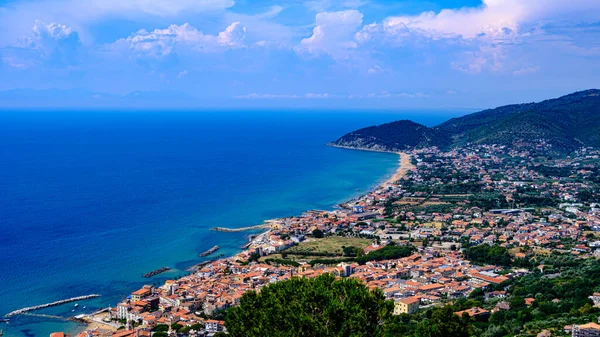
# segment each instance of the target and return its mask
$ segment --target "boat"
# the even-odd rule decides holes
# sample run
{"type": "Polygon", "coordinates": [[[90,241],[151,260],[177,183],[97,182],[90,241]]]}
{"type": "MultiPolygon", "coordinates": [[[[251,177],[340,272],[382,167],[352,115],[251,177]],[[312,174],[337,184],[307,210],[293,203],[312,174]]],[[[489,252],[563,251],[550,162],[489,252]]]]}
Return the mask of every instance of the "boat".
{"type": "Polygon", "coordinates": [[[80,304],[76,303],[75,302],[74,307],[78,307],[79,305],[80,304]]]}
{"type": "Polygon", "coordinates": [[[86,309],[86,306],[83,306],[83,309],[86,309]]]}

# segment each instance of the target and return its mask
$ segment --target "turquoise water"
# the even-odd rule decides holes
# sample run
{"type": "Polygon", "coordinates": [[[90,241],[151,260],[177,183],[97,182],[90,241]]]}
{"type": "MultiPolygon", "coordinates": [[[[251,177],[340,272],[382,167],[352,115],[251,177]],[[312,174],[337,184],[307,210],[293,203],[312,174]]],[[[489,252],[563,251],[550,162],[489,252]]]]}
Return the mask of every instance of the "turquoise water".
{"type": "MultiPolygon", "coordinates": [[[[102,297],[80,303],[78,310],[69,304],[38,312],[70,316],[114,304],[141,285],[155,283],[183,274],[186,268],[201,261],[197,254],[216,244],[222,247],[219,253],[234,254],[247,240],[248,233],[223,233],[208,231],[213,226],[241,227],[260,223],[265,219],[294,215],[309,209],[331,209],[338,203],[364,192],[395,172],[398,160],[397,155],[338,149],[323,145],[354,129],[409,117],[430,126],[462,112],[368,112],[228,111],[206,112],[132,111],[4,111],[0,116],[0,315],[22,307],[98,292],[102,297]],[[141,274],[163,266],[170,266],[174,270],[150,279],[141,278],[141,274]]],[[[5,336],[46,336],[51,332],[78,329],[73,323],[23,316],[14,318],[5,330],[5,336]]]]}

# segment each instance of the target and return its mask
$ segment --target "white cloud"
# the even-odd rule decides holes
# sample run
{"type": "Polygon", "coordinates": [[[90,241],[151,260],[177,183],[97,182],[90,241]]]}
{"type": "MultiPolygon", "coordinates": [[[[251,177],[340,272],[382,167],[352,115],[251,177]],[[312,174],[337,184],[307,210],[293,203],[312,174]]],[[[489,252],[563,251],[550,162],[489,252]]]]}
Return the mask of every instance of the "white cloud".
{"type": "Polygon", "coordinates": [[[316,14],[316,25],[313,30],[313,36],[303,39],[300,46],[299,51],[306,51],[313,54],[326,53],[337,59],[346,58],[348,50],[358,47],[353,37],[362,24],[363,14],[355,9],[335,12],[324,12],[316,14]]]}
{"type": "Polygon", "coordinates": [[[524,75],[532,74],[538,72],[540,69],[539,65],[535,67],[530,67],[518,69],[512,72],[512,74],[517,76],[524,75]]]}
{"type": "Polygon", "coordinates": [[[188,70],[182,70],[184,71],[180,71],[177,76],[177,78],[181,78],[189,74],[188,70]]]}
{"type": "Polygon", "coordinates": [[[551,19],[559,17],[565,18],[569,15],[577,15],[579,20],[585,17],[592,19],[600,19],[600,14],[589,14],[581,16],[583,12],[600,11],[600,1],[594,0],[529,0],[525,1],[519,0],[483,0],[482,6],[476,8],[444,9],[438,13],[426,12],[416,16],[396,16],[387,18],[383,24],[383,28],[387,33],[392,34],[406,30],[417,31],[434,38],[461,37],[467,39],[471,39],[484,36],[503,39],[516,35],[520,30],[524,25],[536,23],[540,20],[551,19]]]}
{"type": "Polygon", "coordinates": [[[216,35],[208,35],[203,33],[193,26],[188,23],[180,25],[172,25],[165,29],[156,29],[150,32],[145,30],[141,30],[126,38],[118,40],[112,45],[113,49],[120,49],[125,47],[139,55],[145,55],[157,57],[161,57],[169,55],[179,48],[196,52],[212,52],[221,51],[226,49],[244,47],[243,42],[246,36],[246,29],[239,24],[239,22],[234,22],[223,31],[216,35]]]}
{"type": "Polygon", "coordinates": [[[240,22],[234,22],[223,31],[218,34],[217,40],[219,44],[232,47],[238,47],[243,46],[243,42],[246,37],[246,27],[241,26],[240,22]]]}
{"type": "Polygon", "coordinates": [[[376,64],[371,69],[370,67],[367,71],[368,74],[376,74],[385,72],[385,70],[380,66],[376,64]]]}
{"type": "Polygon", "coordinates": [[[21,69],[29,68],[38,64],[45,63],[50,66],[65,66],[75,62],[75,56],[81,43],[78,33],[72,27],[54,22],[50,23],[46,23],[37,19],[31,29],[31,34],[23,37],[16,43],[11,46],[0,49],[2,56],[2,62],[14,68],[21,69]]]}

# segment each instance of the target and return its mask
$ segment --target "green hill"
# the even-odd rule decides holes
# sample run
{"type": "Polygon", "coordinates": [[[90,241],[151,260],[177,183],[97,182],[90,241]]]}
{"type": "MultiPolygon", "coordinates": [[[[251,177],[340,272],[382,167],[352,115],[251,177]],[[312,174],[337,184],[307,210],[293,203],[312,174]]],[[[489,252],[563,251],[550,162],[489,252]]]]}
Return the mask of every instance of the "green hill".
{"type": "Polygon", "coordinates": [[[398,151],[416,147],[437,146],[445,149],[470,143],[511,145],[515,142],[545,140],[558,152],[570,152],[582,146],[600,146],[600,90],[592,89],[537,103],[517,104],[490,109],[449,120],[432,128],[406,120],[368,127],[349,133],[332,143],[333,145],[375,150],[398,151]]]}

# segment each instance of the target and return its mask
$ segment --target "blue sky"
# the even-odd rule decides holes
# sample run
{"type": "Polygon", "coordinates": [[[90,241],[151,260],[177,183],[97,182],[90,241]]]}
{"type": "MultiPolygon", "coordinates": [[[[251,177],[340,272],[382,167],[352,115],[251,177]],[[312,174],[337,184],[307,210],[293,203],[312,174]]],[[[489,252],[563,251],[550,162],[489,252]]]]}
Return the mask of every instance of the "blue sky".
{"type": "Polygon", "coordinates": [[[485,108],[510,103],[535,101],[583,89],[600,87],[600,0],[432,0],[428,1],[338,0],[305,1],[295,0],[0,0],[0,106],[110,106],[273,107],[386,108],[485,108]]]}

